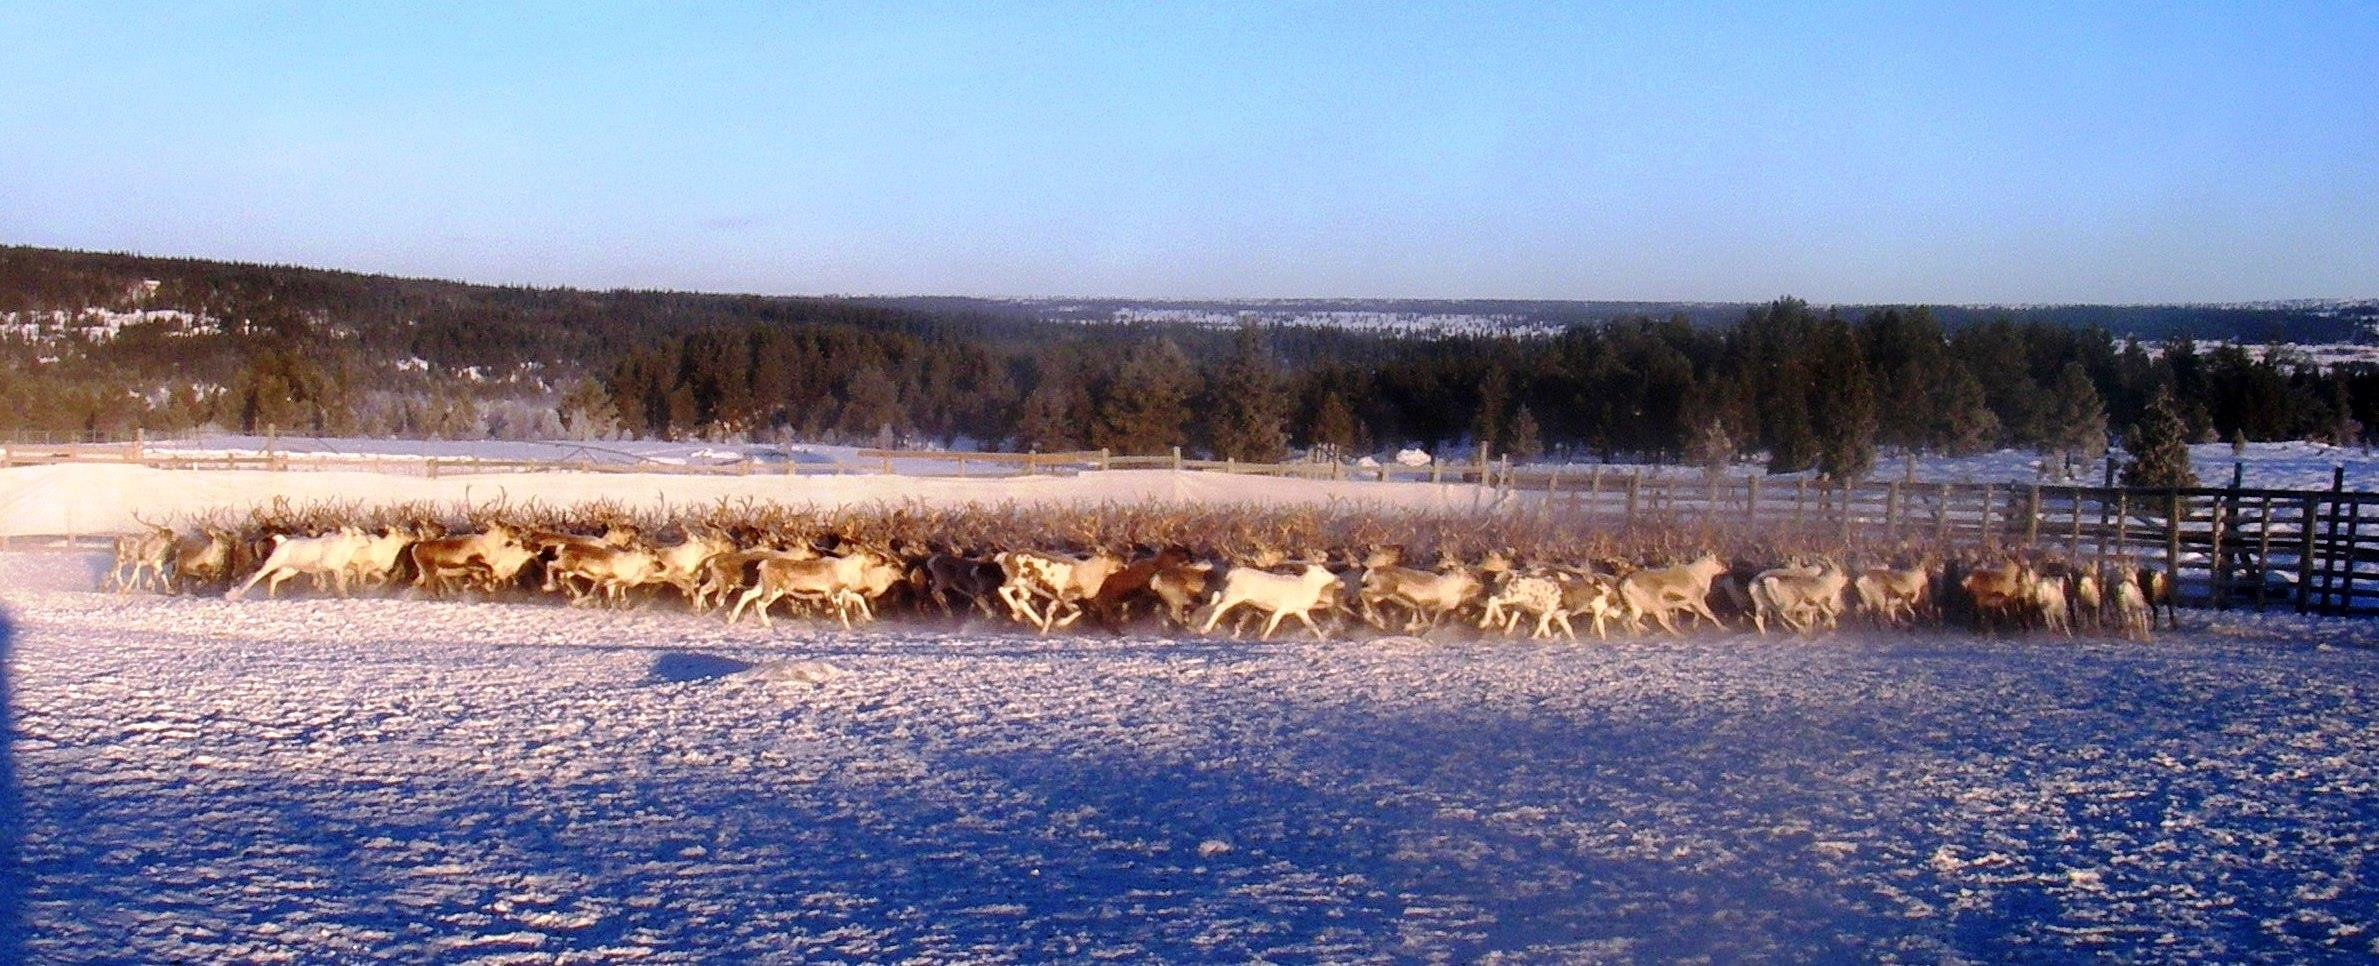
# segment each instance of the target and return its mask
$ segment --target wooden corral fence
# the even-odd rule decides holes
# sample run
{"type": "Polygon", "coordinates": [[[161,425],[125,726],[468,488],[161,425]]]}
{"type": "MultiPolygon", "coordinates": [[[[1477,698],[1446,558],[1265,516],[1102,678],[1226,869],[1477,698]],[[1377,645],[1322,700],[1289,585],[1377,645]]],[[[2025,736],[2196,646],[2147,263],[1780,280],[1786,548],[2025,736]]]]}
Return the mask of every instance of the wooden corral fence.
{"type": "Polygon", "coordinates": [[[2221,609],[2278,607],[2329,615],[2379,615],[2379,494],[2349,491],[2230,488],[2168,489],[1996,483],[1862,482],[1846,486],[1812,479],[1766,480],[1757,477],[1702,480],[1623,473],[1518,470],[1494,476],[1494,485],[1552,512],[1584,514],[1618,528],[1646,526],[1806,535],[1881,554],[1903,548],[1968,547],[2051,551],[2083,565],[2124,558],[2174,573],[2180,603],[2221,609]]]}
{"type": "Polygon", "coordinates": [[[0,467],[61,462],[124,462],[164,468],[299,470],[339,469],[416,474],[574,471],[748,476],[871,473],[947,476],[1012,476],[1134,469],[1235,473],[1326,480],[1482,485],[1505,510],[1583,515],[1598,526],[1790,534],[1886,555],[1904,548],[1975,547],[1989,550],[2046,549],[2086,565],[2119,558],[2162,567],[2174,575],[2181,603],[2216,608],[2280,608],[2331,615],[2379,615],[2379,494],[2345,491],[2341,474],[2328,491],[2225,488],[2153,489],[2039,484],[1866,481],[1848,485],[1810,479],[1698,478],[1611,467],[1526,468],[1495,460],[1439,461],[1420,466],[1312,462],[1260,464],[1166,456],[1118,456],[1102,451],[1021,454],[859,449],[844,461],[824,463],[740,461],[711,465],[619,460],[616,453],[533,460],[438,457],[371,457],[275,452],[203,457],[150,448],[137,436],[127,440],[14,441],[0,445],[0,467]]]}

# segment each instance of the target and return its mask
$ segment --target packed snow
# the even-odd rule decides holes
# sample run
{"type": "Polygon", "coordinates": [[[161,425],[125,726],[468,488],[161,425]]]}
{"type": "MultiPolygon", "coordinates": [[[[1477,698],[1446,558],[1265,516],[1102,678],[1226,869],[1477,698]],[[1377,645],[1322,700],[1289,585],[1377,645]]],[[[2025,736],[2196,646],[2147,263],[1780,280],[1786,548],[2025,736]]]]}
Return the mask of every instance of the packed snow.
{"type": "Polygon", "coordinates": [[[2169,959],[2278,962],[2379,956],[2379,679],[2368,622],[2202,614],[2152,645],[1932,634],[1768,639],[1739,634],[1556,646],[1503,641],[1237,642],[1017,634],[1005,628],[730,626],[661,607],[629,612],[395,599],[245,601],[94,594],[99,554],[0,552],[0,595],[18,628],[6,665],[28,878],[24,952],[38,962],[1081,960],[1511,961],[2169,959]]]}

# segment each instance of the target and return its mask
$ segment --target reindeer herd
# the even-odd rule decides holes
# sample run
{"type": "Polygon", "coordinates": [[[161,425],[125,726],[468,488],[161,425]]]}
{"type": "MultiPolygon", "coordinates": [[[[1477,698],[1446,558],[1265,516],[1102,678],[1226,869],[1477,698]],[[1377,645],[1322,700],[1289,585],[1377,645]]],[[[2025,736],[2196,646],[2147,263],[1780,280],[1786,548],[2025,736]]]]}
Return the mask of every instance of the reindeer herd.
{"type": "Polygon", "coordinates": [[[574,606],[639,607],[673,599],[689,611],[773,626],[772,610],[854,626],[902,608],[917,618],[1009,620],[1042,633],[1085,626],[1118,633],[1152,624],[1186,633],[1270,637],[1288,625],[1322,638],[1355,633],[1429,636],[1449,628],[1534,639],[1684,631],[1698,624],[1815,634],[1856,620],[1884,629],[1966,625],[1985,632],[2103,633],[2146,640],[2160,615],[2176,627],[2168,575],[2118,558],[2088,567],[2047,555],[1922,548],[1829,548],[1775,539],[1733,542],[1669,532],[1613,534],[1554,519],[1282,508],[1143,505],[1064,509],[1001,507],[813,510],[745,501],[673,515],[599,504],[576,508],[406,505],[366,510],[359,504],[258,508],[239,521],[225,513],[121,536],[102,590],[217,593],[235,601],[262,587],[269,598],[301,576],[316,593],[399,592],[427,598],[556,598],[574,606]]]}

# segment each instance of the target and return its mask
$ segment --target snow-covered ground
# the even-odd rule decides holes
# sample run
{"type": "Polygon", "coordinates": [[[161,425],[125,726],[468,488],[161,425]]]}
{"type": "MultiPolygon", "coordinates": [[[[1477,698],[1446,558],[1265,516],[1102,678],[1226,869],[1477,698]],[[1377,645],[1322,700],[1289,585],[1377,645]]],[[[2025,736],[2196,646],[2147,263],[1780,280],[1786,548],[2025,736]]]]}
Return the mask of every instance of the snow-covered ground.
{"type": "Polygon", "coordinates": [[[736,628],[664,609],[619,613],[522,604],[126,597],[90,593],[98,555],[0,552],[0,595],[19,629],[6,669],[30,886],[25,951],[40,962],[1079,960],[1515,961],[2170,959],[2245,961],[2355,960],[2379,954],[2379,674],[2367,622],[2188,614],[2191,629],[2148,645],[1927,635],[1767,639],[1738,635],[1555,646],[1502,642],[1269,643],[1021,636],[1000,628],[736,628]]]}

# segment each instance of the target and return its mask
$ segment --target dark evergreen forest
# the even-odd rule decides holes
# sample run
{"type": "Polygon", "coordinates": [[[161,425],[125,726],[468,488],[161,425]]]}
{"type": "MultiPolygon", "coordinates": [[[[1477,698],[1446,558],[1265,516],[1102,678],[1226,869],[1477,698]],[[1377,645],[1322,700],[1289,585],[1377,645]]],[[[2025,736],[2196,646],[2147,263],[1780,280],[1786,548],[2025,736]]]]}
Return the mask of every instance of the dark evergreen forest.
{"type": "MultiPolygon", "coordinates": [[[[6,247],[0,251],[0,431],[169,432],[200,426],[310,434],[705,437],[1160,452],[1170,450],[1266,462],[1309,451],[1343,456],[1414,444],[1438,450],[1484,446],[1523,459],[1555,454],[1714,463],[1758,455],[1774,470],[1860,475],[1891,451],[1969,453],[2010,446],[2091,457],[2143,416],[2160,391],[2188,439],[2364,441],[2379,421],[2379,367],[2320,367],[2295,348],[2197,344],[2187,332],[2309,331],[2335,319],[2290,319],[2284,310],[2088,307],[1993,312],[1917,307],[1818,308],[1790,298],[1754,306],[1630,307],[1598,318],[1572,302],[1536,314],[1564,318],[1560,329],[1528,335],[1392,335],[1305,327],[1082,323],[1012,304],[963,299],[861,300],[487,286],[301,268],[6,247]],[[124,313],[103,338],[86,308],[124,313]],[[128,315],[172,309],[186,319],[128,315]]],[[[1507,303],[1424,303],[1485,312],[1507,303]]]]}

